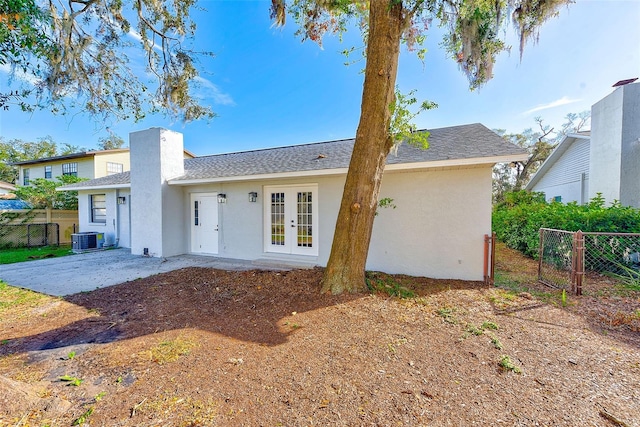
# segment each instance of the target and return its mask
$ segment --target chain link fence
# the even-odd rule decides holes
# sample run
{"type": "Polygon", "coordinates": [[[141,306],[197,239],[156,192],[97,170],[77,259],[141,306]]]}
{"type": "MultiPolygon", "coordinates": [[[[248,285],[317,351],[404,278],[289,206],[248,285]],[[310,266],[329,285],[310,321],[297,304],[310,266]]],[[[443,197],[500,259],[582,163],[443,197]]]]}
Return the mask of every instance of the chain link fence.
{"type": "Polygon", "coordinates": [[[599,280],[605,282],[623,283],[630,286],[640,288],[640,234],[626,233],[572,232],[541,228],[540,233],[539,262],[538,278],[541,282],[554,287],[570,290],[580,296],[583,287],[604,277],[611,280],[599,280]]]}
{"type": "Polygon", "coordinates": [[[540,232],[539,261],[538,277],[539,281],[549,286],[569,290],[571,290],[574,278],[574,233],[560,230],[542,228],[540,232]]]}
{"type": "Polygon", "coordinates": [[[42,224],[5,224],[0,227],[0,248],[38,247],[54,245],[58,246],[60,243],[60,228],[58,223],[44,223],[42,224]]]}

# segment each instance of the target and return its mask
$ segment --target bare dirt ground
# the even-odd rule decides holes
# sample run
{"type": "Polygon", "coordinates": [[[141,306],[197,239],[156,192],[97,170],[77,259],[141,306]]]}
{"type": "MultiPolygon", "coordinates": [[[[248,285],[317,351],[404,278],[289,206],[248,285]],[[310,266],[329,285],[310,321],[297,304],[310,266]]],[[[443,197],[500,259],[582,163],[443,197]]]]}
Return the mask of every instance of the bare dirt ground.
{"type": "Polygon", "coordinates": [[[230,272],[210,269],[188,268],[60,299],[4,288],[0,308],[0,425],[19,426],[350,426],[640,426],[640,295],[632,292],[594,292],[582,297],[569,296],[564,308],[560,294],[534,282],[536,263],[500,246],[496,287],[480,283],[378,275],[376,283],[398,291],[400,285],[417,293],[414,298],[398,299],[383,293],[336,296],[319,294],[320,270],[230,272]]]}

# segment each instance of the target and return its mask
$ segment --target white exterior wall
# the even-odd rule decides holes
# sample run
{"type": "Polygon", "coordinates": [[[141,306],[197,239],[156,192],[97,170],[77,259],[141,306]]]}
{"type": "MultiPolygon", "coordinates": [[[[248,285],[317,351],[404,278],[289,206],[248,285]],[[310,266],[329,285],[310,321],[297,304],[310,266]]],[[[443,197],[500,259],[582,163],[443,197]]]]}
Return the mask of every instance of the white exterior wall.
{"type": "Polygon", "coordinates": [[[491,232],[492,164],[477,167],[411,172],[385,173],[381,188],[380,198],[391,197],[396,208],[382,208],[375,219],[369,255],[366,269],[436,278],[452,278],[466,280],[483,280],[484,235],[491,232]]]}
{"type": "MultiPolygon", "coordinates": [[[[384,177],[380,196],[393,198],[396,209],[380,209],[375,221],[367,265],[366,269],[438,278],[451,278],[467,280],[483,280],[484,235],[491,232],[491,164],[478,167],[432,170],[417,172],[387,172],[384,177]]],[[[310,262],[323,266],[328,262],[345,176],[326,176],[322,177],[202,185],[183,187],[183,227],[179,227],[183,235],[182,247],[191,248],[190,193],[225,193],[227,200],[225,204],[218,204],[219,244],[219,257],[254,260],[259,259],[278,259],[310,262]],[[287,255],[264,252],[264,185],[301,185],[317,184],[319,219],[316,235],[318,239],[318,256],[287,255]],[[258,203],[248,202],[248,192],[258,192],[258,203]]]]}
{"type": "Polygon", "coordinates": [[[618,89],[592,106],[591,115],[590,182],[589,199],[594,197],[601,192],[606,202],[610,203],[620,198],[621,144],[623,93],[623,87],[618,89]]]}
{"type": "Polygon", "coordinates": [[[188,224],[185,228],[185,247],[191,248],[190,193],[226,193],[226,203],[218,204],[219,241],[218,256],[222,257],[251,260],[266,258],[306,261],[325,266],[329,256],[333,233],[345,177],[341,176],[303,178],[214,184],[184,187],[185,210],[183,214],[188,224]],[[264,252],[264,186],[305,185],[318,185],[318,215],[319,223],[316,231],[319,251],[318,256],[288,255],[264,252]],[[248,202],[248,192],[258,192],[258,202],[248,202]]]}
{"type": "Polygon", "coordinates": [[[592,183],[590,191],[590,198],[600,192],[608,203],[618,200],[623,205],[640,208],[640,140],[640,83],[623,85],[615,89],[611,94],[592,106],[591,158],[590,171],[592,183]]]}
{"type": "Polygon", "coordinates": [[[621,168],[620,201],[622,205],[640,208],[640,83],[626,85],[622,87],[624,96],[623,103],[622,121],[621,142],[621,168]]]}
{"type": "Polygon", "coordinates": [[[588,139],[576,139],[571,145],[535,185],[531,190],[535,192],[543,192],[547,200],[560,196],[563,203],[575,202],[583,204],[588,202],[589,186],[589,158],[590,144],[588,139]]]}
{"type": "Polygon", "coordinates": [[[131,250],[132,254],[143,254],[146,247],[150,256],[168,256],[185,253],[186,249],[184,235],[185,219],[183,215],[185,202],[182,189],[168,186],[167,180],[182,175],[184,170],[183,134],[159,128],[152,128],[147,130],[136,132],[130,134],[131,177],[131,250]]]}
{"type": "Polygon", "coordinates": [[[117,245],[119,247],[130,247],[129,200],[129,189],[96,189],[94,190],[84,190],[78,192],[78,205],[79,227],[79,232],[95,232],[104,233],[104,245],[117,245]],[[90,197],[95,194],[105,194],[106,204],[106,223],[91,223],[91,206],[90,197]],[[126,197],[126,203],[123,205],[117,205],[117,196],[126,197]]]}

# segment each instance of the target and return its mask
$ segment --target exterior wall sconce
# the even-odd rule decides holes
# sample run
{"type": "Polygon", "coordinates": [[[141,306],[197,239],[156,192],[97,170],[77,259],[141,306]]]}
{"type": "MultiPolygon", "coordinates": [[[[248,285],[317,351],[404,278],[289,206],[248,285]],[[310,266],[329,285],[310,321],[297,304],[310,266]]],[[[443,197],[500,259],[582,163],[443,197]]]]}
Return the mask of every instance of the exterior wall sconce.
{"type": "Polygon", "coordinates": [[[218,203],[226,203],[226,194],[222,193],[220,193],[217,195],[217,199],[218,203]]]}
{"type": "Polygon", "coordinates": [[[258,196],[257,192],[248,192],[249,202],[257,202],[257,198],[258,196]]]}
{"type": "Polygon", "coordinates": [[[126,204],[126,197],[122,196],[118,196],[120,197],[117,197],[117,203],[118,205],[122,205],[126,204]]]}

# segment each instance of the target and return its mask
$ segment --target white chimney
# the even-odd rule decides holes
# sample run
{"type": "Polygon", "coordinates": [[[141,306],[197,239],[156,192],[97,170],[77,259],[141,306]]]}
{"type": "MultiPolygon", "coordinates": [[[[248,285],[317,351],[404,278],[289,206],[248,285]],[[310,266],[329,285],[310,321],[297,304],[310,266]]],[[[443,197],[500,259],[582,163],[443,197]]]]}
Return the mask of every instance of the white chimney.
{"type": "Polygon", "coordinates": [[[591,113],[591,127],[589,193],[589,198],[595,197],[598,192],[602,194],[608,204],[617,199],[622,205],[640,208],[640,145],[637,141],[640,137],[640,83],[618,85],[613,92],[592,106],[591,113]]]}
{"type": "Polygon", "coordinates": [[[152,128],[147,130],[130,133],[131,189],[131,254],[161,257],[185,253],[183,241],[184,206],[183,193],[181,187],[170,187],[166,181],[184,174],[183,134],[160,128],[152,128]]]}

